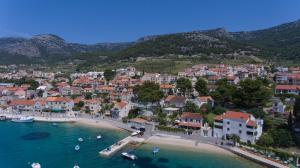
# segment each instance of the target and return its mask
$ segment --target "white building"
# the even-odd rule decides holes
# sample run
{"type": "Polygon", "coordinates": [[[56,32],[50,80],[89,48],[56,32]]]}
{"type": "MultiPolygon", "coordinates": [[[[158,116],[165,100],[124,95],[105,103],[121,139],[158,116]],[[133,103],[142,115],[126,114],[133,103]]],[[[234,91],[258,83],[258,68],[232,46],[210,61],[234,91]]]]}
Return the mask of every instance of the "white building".
{"type": "Polygon", "coordinates": [[[215,117],[213,132],[213,136],[215,137],[222,138],[226,138],[230,135],[234,134],[240,137],[240,141],[243,142],[251,143],[253,144],[258,140],[262,133],[263,124],[263,120],[257,119],[256,119],[253,115],[241,112],[227,111],[227,112],[222,114],[215,117]]]}

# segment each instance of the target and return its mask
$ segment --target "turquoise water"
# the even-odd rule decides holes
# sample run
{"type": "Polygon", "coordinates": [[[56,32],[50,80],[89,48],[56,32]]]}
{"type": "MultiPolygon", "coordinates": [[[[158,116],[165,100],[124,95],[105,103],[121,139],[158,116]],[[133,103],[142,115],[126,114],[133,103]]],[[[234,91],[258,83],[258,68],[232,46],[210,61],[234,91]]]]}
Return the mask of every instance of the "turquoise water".
{"type": "Polygon", "coordinates": [[[151,152],[153,145],[148,144],[142,145],[135,149],[131,147],[127,147],[126,151],[130,150],[139,157],[136,161],[125,160],[120,156],[120,152],[108,158],[100,157],[98,152],[119,140],[128,135],[128,133],[124,131],[109,130],[89,127],[75,124],[59,124],[56,128],[50,123],[14,123],[8,122],[0,122],[0,130],[1,134],[0,143],[0,168],[29,168],[31,162],[39,162],[43,168],[72,168],[76,162],[82,168],[129,168],[133,167],[138,168],[215,168],[220,167],[226,168],[251,167],[260,167],[259,165],[239,157],[215,154],[205,152],[185,151],[184,149],[165,146],[160,146],[161,149],[158,155],[153,156],[151,152]],[[74,149],[76,144],[80,144],[81,149],[78,153],[74,149]],[[99,141],[95,140],[98,134],[102,135],[103,139],[99,141]],[[84,138],[84,142],[80,143],[77,141],[78,137],[84,138]]]}

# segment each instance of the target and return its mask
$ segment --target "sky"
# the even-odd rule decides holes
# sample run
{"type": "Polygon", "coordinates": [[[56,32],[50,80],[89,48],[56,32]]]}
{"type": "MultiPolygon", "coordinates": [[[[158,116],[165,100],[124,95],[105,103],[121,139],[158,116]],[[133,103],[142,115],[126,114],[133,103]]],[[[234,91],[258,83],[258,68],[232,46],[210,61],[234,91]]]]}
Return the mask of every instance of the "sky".
{"type": "Polygon", "coordinates": [[[0,0],[0,37],[15,36],[29,37],[39,34],[54,34],[64,38],[67,42],[86,43],[90,44],[100,42],[118,42],[133,41],[139,38],[147,35],[151,35],[200,30],[222,27],[229,31],[239,31],[254,30],[271,27],[283,23],[293,21],[300,19],[300,0],[0,0]]]}

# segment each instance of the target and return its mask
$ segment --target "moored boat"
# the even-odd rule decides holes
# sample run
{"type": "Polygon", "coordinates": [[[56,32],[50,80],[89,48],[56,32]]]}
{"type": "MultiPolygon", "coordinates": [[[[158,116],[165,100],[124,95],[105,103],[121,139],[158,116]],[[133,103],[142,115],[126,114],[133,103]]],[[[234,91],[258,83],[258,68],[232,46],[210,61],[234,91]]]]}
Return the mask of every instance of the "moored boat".
{"type": "Polygon", "coordinates": [[[137,159],[137,157],[135,155],[127,153],[128,152],[123,152],[122,154],[123,158],[133,160],[137,159]]]}
{"type": "Polygon", "coordinates": [[[103,137],[100,135],[99,135],[95,138],[98,140],[99,140],[103,137]]]}
{"type": "Polygon", "coordinates": [[[77,165],[73,165],[75,166],[72,168],[81,168],[77,165]]]}
{"type": "Polygon", "coordinates": [[[22,117],[12,118],[11,121],[14,122],[22,122],[27,123],[35,121],[34,120],[34,118],[30,116],[24,116],[26,117],[22,117]]]}
{"type": "Polygon", "coordinates": [[[31,166],[33,168],[41,168],[41,165],[38,163],[32,163],[31,166]]]}
{"type": "Polygon", "coordinates": [[[79,143],[80,142],[83,142],[83,138],[78,138],[79,143]]]}
{"type": "Polygon", "coordinates": [[[152,151],[153,154],[157,154],[159,152],[160,148],[156,147],[154,147],[152,151]]]}
{"type": "Polygon", "coordinates": [[[0,121],[5,121],[6,120],[6,116],[0,116],[0,121]]]}
{"type": "Polygon", "coordinates": [[[80,146],[78,145],[76,145],[74,149],[77,151],[81,150],[80,149],[80,146]]]}

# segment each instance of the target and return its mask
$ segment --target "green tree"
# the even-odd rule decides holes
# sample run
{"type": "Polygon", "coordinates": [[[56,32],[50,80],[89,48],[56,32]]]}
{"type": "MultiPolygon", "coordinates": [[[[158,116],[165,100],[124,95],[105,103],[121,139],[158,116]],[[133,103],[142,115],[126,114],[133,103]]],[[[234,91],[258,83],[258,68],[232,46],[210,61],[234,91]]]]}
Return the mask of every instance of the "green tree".
{"type": "Polygon", "coordinates": [[[300,121],[300,96],[297,96],[295,101],[293,113],[295,120],[296,123],[299,123],[300,121]]]}
{"type": "Polygon", "coordinates": [[[272,136],[267,133],[263,133],[257,142],[257,144],[265,147],[269,147],[273,145],[274,144],[274,140],[273,140],[272,136]]]}
{"type": "Polygon", "coordinates": [[[247,112],[251,114],[257,118],[259,118],[264,119],[266,115],[266,114],[263,110],[263,108],[252,108],[253,109],[249,109],[247,112]]]}
{"type": "Polygon", "coordinates": [[[79,101],[77,106],[80,108],[84,106],[84,102],[83,101],[79,101]]]}
{"type": "Polygon", "coordinates": [[[106,69],[104,72],[104,76],[107,81],[109,81],[113,79],[116,73],[114,73],[116,72],[110,69],[106,69]]]}
{"type": "Polygon", "coordinates": [[[196,83],[195,85],[195,89],[199,94],[201,96],[206,96],[208,93],[207,84],[205,80],[201,78],[199,78],[196,83]]]}
{"type": "Polygon", "coordinates": [[[92,99],[92,93],[89,93],[89,92],[85,94],[85,99],[92,99]]]}
{"type": "Polygon", "coordinates": [[[138,108],[134,108],[134,109],[129,110],[128,117],[129,119],[136,118],[139,114],[139,109],[138,108]]]}
{"type": "Polygon", "coordinates": [[[153,82],[147,81],[142,84],[143,85],[138,85],[133,88],[133,91],[136,96],[137,96],[138,100],[142,102],[147,103],[152,102],[150,103],[158,102],[162,97],[163,99],[163,93],[160,89],[159,85],[153,82]]]}
{"type": "Polygon", "coordinates": [[[270,89],[266,88],[260,80],[257,80],[247,79],[240,82],[240,86],[235,95],[234,96],[234,103],[240,107],[247,108],[262,107],[267,103],[270,98],[272,93],[270,89]]]}
{"type": "Polygon", "coordinates": [[[233,102],[233,97],[236,92],[237,88],[235,86],[228,84],[227,79],[221,79],[216,82],[217,87],[216,90],[216,91],[211,94],[211,95],[215,100],[218,104],[226,105],[224,104],[229,103],[233,102]]]}
{"type": "Polygon", "coordinates": [[[274,145],[276,146],[283,147],[290,147],[294,145],[294,142],[291,134],[287,129],[279,128],[277,129],[273,129],[269,131],[267,131],[271,134],[274,141],[274,145]]]}
{"type": "Polygon", "coordinates": [[[176,88],[179,89],[179,90],[185,97],[186,93],[190,92],[192,88],[192,84],[190,80],[186,78],[180,77],[182,78],[177,79],[176,84],[176,88]]]}
{"type": "Polygon", "coordinates": [[[183,108],[185,112],[193,112],[194,113],[199,112],[199,107],[194,103],[190,101],[187,101],[184,106],[183,108]]]}

